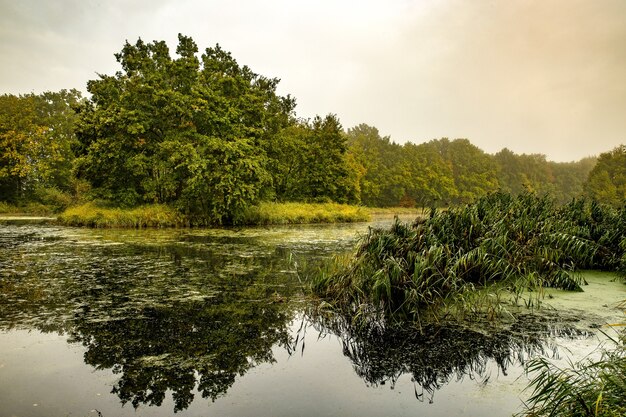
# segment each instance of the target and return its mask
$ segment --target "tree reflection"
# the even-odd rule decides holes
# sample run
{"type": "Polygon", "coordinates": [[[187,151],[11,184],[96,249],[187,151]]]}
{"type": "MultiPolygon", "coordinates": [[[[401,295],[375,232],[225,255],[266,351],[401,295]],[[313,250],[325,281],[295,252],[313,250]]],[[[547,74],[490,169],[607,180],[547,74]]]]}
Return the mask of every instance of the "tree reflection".
{"type": "Polygon", "coordinates": [[[33,239],[38,247],[32,248],[25,244],[30,235],[25,235],[0,255],[0,264],[8,266],[0,272],[0,328],[22,328],[69,334],[69,341],[85,346],[84,361],[97,369],[110,369],[120,377],[111,389],[124,404],[161,406],[170,390],[174,401],[174,411],[183,410],[191,404],[197,391],[204,398],[213,400],[225,394],[237,379],[259,363],[274,363],[272,347],[281,345],[289,351],[292,340],[288,327],[295,313],[290,300],[302,287],[289,271],[289,261],[281,251],[241,239],[198,238],[173,244],[152,245],[148,242],[132,244],[76,245],[63,241],[46,242],[42,239],[33,239]]]}
{"type": "Polygon", "coordinates": [[[410,374],[415,386],[415,394],[418,400],[433,401],[435,392],[453,380],[468,377],[486,382],[489,378],[490,362],[496,363],[499,371],[506,375],[507,369],[513,365],[524,364],[528,358],[538,355],[558,356],[556,346],[548,341],[554,336],[567,337],[583,337],[589,334],[561,322],[564,319],[530,314],[518,316],[516,320],[506,324],[502,323],[497,327],[486,324],[477,330],[458,323],[436,324],[425,326],[421,330],[392,327],[376,321],[361,322],[355,325],[351,319],[341,315],[313,312],[311,320],[320,330],[337,335],[341,339],[344,355],[351,360],[354,370],[368,385],[377,386],[388,384],[393,388],[401,375],[410,374]]]}
{"type": "Polygon", "coordinates": [[[249,369],[260,363],[275,361],[271,349],[276,344],[288,348],[292,340],[287,328],[292,316],[287,304],[268,298],[269,302],[255,302],[222,294],[207,301],[197,301],[178,303],[165,307],[149,307],[126,312],[123,317],[114,317],[103,319],[82,312],[77,315],[71,334],[74,341],[80,342],[86,347],[85,362],[99,369],[110,368],[121,377],[112,389],[124,403],[129,402],[136,407],[141,404],[162,405],[167,390],[172,390],[176,411],[187,408],[194,398],[193,390],[197,389],[203,397],[214,400],[225,393],[234,384],[236,376],[245,374],[249,369]]]}

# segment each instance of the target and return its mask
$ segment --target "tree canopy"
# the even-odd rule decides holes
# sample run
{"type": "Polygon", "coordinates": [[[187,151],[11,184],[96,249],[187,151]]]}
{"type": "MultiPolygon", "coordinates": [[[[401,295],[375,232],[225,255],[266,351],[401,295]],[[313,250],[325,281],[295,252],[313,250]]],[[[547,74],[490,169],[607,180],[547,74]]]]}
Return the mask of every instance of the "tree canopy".
{"type": "Polygon", "coordinates": [[[191,37],[179,35],[174,55],[164,41],[126,43],[115,57],[121,69],[113,75],[100,75],[86,84],[90,99],[82,99],[77,90],[0,97],[0,201],[15,203],[61,193],[83,195],[124,207],[155,203],[173,206],[192,224],[236,224],[247,207],[262,201],[284,201],[360,203],[369,206],[445,206],[465,204],[498,190],[516,195],[527,191],[549,196],[562,205],[583,194],[616,206],[622,204],[626,194],[625,149],[623,145],[596,158],[567,163],[550,162],[541,154],[517,154],[506,148],[491,156],[466,139],[441,138],[418,144],[410,142],[399,144],[380,134],[377,128],[363,123],[345,130],[336,114],[303,119],[296,117],[294,97],[277,93],[279,79],[259,75],[237,61],[218,44],[201,52],[191,37]]]}
{"type": "Polygon", "coordinates": [[[176,58],[172,58],[164,41],[145,43],[140,39],[133,45],[127,42],[116,57],[123,70],[113,76],[101,75],[99,79],[90,81],[87,87],[92,97],[79,111],[80,121],[77,132],[80,143],[77,170],[79,176],[92,182],[96,195],[131,206],[142,202],[173,203],[186,214],[209,219],[214,222],[234,222],[243,208],[259,199],[271,180],[268,170],[267,151],[272,137],[287,125],[296,102],[291,98],[279,96],[276,91],[279,80],[258,75],[246,66],[240,66],[232,56],[218,45],[206,49],[199,59],[197,44],[189,37],[180,35],[176,58]]]}
{"type": "Polygon", "coordinates": [[[62,90],[58,92],[47,92],[37,95],[32,93],[18,96],[5,94],[0,97],[0,194],[4,201],[16,202],[42,188],[56,188],[62,190],[71,189],[72,176],[71,169],[73,158],[71,147],[75,142],[74,125],[76,117],[72,107],[81,102],[81,94],[76,90],[62,90]]]}
{"type": "Polygon", "coordinates": [[[626,201],[626,145],[621,145],[611,151],[601,154],[598,159],[597,163],[591,171],[587,180],[584,186],[586,194],[593,198],[607,203],[617,207],[623,205],[626,201]]]}

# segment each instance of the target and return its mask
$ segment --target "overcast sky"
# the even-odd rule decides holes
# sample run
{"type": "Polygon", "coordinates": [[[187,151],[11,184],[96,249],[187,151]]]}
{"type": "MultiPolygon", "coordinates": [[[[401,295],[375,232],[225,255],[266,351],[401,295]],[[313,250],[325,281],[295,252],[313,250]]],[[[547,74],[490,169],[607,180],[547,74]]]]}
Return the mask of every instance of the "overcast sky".
{"type": "Polygon", "coordinates": [[[365,122],[400,144],[409,141],[419,143],[442,137],[465,138],[491,154],[505,147],[519,153],[542,153],[554,161],[571,161],[610,150],[626,141],[626,0],[385,0],[175,0],[0,0],[0,92],[17,94],[75,88],[85,91],[86,82],[99,74],[112,74],[119,69],[113,54],[120,51],[125,40],[134,43],[140,36],[144,41],[165,40],[174,51],[178,32],[193,37],[201,50],[218,43],[239,61],[264,76],[280,78],[279,93],[297,97],[297,114],[301,117],[337,113],[345,129],[365,122]]]}

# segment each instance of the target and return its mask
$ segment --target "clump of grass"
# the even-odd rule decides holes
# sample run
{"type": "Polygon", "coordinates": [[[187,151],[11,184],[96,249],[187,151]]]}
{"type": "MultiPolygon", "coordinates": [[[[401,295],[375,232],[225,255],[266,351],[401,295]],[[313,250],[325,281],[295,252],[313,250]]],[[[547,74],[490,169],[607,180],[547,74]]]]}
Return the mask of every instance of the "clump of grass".
{"type": "Polygon", "coordinates": [[[285,203],[263,202],[258,205],[248,208],[240,220],[240,224],[257,225],[285,224],[324,223],[334,223],[359,222],[368,221],[370,217],[366,209],[362,207],[335,203],[301,203],[289,202],[285,203]]]}
{"type": "Polygon", "coordinates": [[[560,368],[544,358],[539,358],[532,360],[527,368],[528,372],[536,375],[529,385],[534,389],[526,405],[526,410],[518,416],[551,417],[572,417],[576,416],[613,417],[626,416],[626,355],[625,336],[623,333],[615,348],[603,350],[601,358],[597,360],[589,359],[573,364],[568,368],[560,368]]]}
{"type": "Polygon", "coordinates": [[[98,228],[133,228],[156,227],[179,227],[185,225],[185,220],[183,216],[174,209],[165,205],[149,205],[128,209],[108,207],[103,207],[93,202],[69,208],[59,215],[58,222],[64,225],[93,227],[98,228]]]}
{"type": "MultiPolygon", "coordinates": [[[[615,267],[624,254],[614,245],[614,241],[621,242],[626,233],[626,222],[618,223],[611,215],[592,224],[577,221],[593,212],[594,208],[585,203],[558,208],[546,197],[525,194],[515,197],[500,193],[495,193],[466,206],[441,212],[433,211],[428,219],[419,218],[413,225],[396,221],[390,229],[372,229],[360,244],[353,259],[340,261],[334,272],[318,275],[311,285],[315,293],[356,316],[366,316],[362,312],[375,310],[390,320],[421,322],[424,317],[441,317],[441,311],[451,311],[450,304],[457,300],[467,304],[468,297],[459,295],[475,293],[477,289],[496,288],[509,290],[518,298],[529,289],[539,290],[545,286],[581,291],[581,278],[573,272],[578,268],[615,267]]],[[[476,312],[477,308],[472,302],[468,309],[456,302],[454,310],[476,312]]],[[[498,308],[491,303],[492,296],[487,295],[483,297],[491,311],[497,312],[498,308]]],[[[622,214],[616,213],[617,218],[624,218],[622,214]]]]}

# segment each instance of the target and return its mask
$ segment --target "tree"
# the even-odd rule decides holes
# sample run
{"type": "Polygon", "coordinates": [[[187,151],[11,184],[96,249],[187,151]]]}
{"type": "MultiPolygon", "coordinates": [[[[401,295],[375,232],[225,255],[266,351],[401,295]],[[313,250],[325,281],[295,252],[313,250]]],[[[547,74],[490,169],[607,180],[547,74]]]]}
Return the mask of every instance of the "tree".
{"type": "Polygon", "coordinates": [[[339,120],[335,114],[329,114],[323,118],[317,115],[312,121],[305,120],[293,121],[291,125],[281,131],[274,139],[274,145],[269,153],[273,168],[271,172],[273,179],[275,197],[282,201],[288,200],[318,202],[331,201],[343,203],[354,203],[359,201],[359,178],[361,167],[347,152],[346,138],[339,120]]]}
{"type": "Polygon", "coordinates": [[[467,139],[458,139],[451,141],[446,138],[430,142],[436,148],[445,161],[449,163],[452,169],[456,193],[452,201],[456,203],[468,203],[491,192],[496,191],[499,187],[497,175],[497,167],[491,156],[486,153],[474,145],[467,139]]]}
{"type": "Polygon", "coordinates": [[[389,206],[397,206],[404,195],[405,191],[402,174],[402,147],[392,142],[389,137],[381,137],[377,128],[365,124],[361,124],[352,128],[348,129],[347,136],[348,151],[355,163],[355,168],[361,172],[359,180],[360,197],[363,204],[380,207],[389,206]]]}
{"type": "Polygon", "coordinates": [[[206,49],[199,59],[197,44],[189,37],[179,35],[176,59],[171,58],[166,44],[162,40],[146,44],[140,38],[133,46],[127,42],[116,58],[123,68],[113,76],[100,75],[99,79],[90,81],[87,87],[92,97],[80,110],[80,121],[77,132],[80,143],[78,147],[77,174],[92,183],[95,195],[128,206],[151,202],[173,204],[198,223],[235,223],[244,208],[258,200],[271,187],[268,151],[272,143],[271,138],[288,124],[296,102],[290,97],[277,96],[276,91],[279,80],[264,77],[253,72],[246,66],[240,66],[232,56],[218,45],[206,49]]]}
{"type": "Polygon", "coordinates": [[[600,201],[617,207],[623,205],[626,200],[626,145],[621,145],[610,151],[599,155],[596,165],[589,174],[588,178],[584,186],[585,194],[600,201]]]}
{"type": "Polygon", "coordinates": [[[417,145],[410,143],[404,145],[403,173],[402,177],[404,181],[405,195],[418,206],[424,207],[429,206],[447,205],[457,194],[453,173],[453,166],[438,153],[433,142],[417,145]]]}
{"type": "Polygon", "coordinates": [[[73,109],[81,100],[81,94],[76,90],[62,90],[58,92],[46,92],[40,95],[30,94],[17,96],[13,95],[0,95],[0,199],[12,202],[33,198],[33,192],[38,189],[55,188],[68,191],[71,187],[72,178],[71,169],[73,158],[71,147],[75,141],[74,128],[76,117],[73,109]]]}

